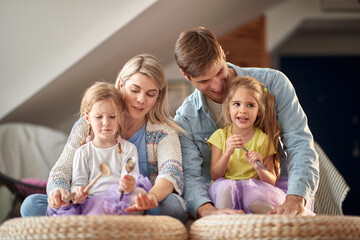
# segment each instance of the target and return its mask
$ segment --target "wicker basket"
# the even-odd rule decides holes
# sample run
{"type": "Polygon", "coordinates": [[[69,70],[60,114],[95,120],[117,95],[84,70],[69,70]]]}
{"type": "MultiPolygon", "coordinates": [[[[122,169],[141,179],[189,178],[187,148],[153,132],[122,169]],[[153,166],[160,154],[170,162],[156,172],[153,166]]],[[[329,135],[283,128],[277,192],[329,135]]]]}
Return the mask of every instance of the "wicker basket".
{"type": "Polygon", "coordinates": [[[184,225],[178,220],[174,218],[166,216],[120,216],[105,215],[101,216],[83,216],[39,217],[17,218],[8,220],[0,226],[0,239],[97,239],[107,239],[111,240],[118,239],[162,239],[167,240],[176,239],[183,240],[188,239],[188,234],[184,225]]]}
{"type": "Polygon", "coordinates": [[[299,239],[303,240],[312,239],[332,240],[339,239],[360,239],[360,217],[348,216],[328,216],[324,215],[312,216],[267,215],[215,215],[202,218],[193,223],[190,230],[190,239],[194,240],[201,239],[205,240],[218,239],[272,239],[286,239],[290,240],[299,239]]]}

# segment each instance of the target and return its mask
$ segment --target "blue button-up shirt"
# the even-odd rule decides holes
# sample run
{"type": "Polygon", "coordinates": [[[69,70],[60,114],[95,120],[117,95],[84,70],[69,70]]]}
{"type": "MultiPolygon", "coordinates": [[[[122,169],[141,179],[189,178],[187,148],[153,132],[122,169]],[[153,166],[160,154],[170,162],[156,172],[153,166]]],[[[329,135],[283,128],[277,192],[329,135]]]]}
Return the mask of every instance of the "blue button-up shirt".
{"type": "MultiPolygon", "coordinates": [[[[319,169],[318,156],[314,148],[313,137],[311,132],[307,124],[307,118],[303,110],[300,105],[294,89],[288,78],[282,73],[276,70],[264,68],[241,68],[230,63],[227,63],[229,67],[234,69],[237,75],[242,76],[251,76],[262,82],[269,92],[275,96],[275,109],[281,129],[281,134],[280,159],[282,175],[288,175],[288,195],[298,195],[304,197],[307,201],[313,198],[318,185],[319,175],[319,169]]],[[[195,219],[197,216],[197,209],[202,205],[211,201],[208,194],[207,189],[211,181],[210,171],[211,159],[211,152],[207,140],[217,128],[215,121],[212,117],[210,110],[205,100],[205,95],[196,89],[191,95],[186,98],[182,105],[176,112],[175,121],[189,133],[180,137],[182,151],[184,182],[184,196],[190,213],[195,219]]]]}

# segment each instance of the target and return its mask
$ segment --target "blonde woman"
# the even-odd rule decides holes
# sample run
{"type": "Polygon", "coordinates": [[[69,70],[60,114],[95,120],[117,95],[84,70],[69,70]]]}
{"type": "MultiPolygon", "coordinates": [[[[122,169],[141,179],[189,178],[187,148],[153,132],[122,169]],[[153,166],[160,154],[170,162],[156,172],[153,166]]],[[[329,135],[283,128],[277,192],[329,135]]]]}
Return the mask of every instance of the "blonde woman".
{"type": "MultiPolygon", "coordinates": [[[[128,212],[145,211],[145,214],[154,215],[168,215],[185,222],[187,212],[185,202],[181,197],[183,189],[183,178],[181,149],[178,135],[182,130],[170,119],[167,97],[167,83],[165,79],[163,68],[154,56],[147,54],[142,54],[134,57],[128,61],[118,75],[115,85],[122,93],[124,97],[125,109],[122,138],[134,144],[138,149],[140,174],[149,178],[153,186],[147,194],[140,193],[135,199],[135,204],[127,209],[128,212]]],[[[50,173],[47,187],[48,199],[46,195],[33,195],[28,197],[21,206],[21,213],[23,217],[41,215],[45,215],[47,202],[54,208],[69,204],[63,200],[70,190],[73,156],[81,141],[87,135],[88,126],[84,119],[80,119],[75,124],[63,152],[50,173]]]]}

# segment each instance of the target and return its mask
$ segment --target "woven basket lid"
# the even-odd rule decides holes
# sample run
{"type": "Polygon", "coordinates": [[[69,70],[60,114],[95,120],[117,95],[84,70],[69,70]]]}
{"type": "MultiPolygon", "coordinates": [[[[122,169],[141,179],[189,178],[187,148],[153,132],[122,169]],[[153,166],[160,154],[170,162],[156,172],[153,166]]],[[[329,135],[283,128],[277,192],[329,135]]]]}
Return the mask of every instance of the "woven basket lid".
{"type": "Polygon", "coordinates": [[[289,239],[299,239],[303,240],[312,239],[334,240],[341,239],[360,239],[360,217],[350,216],[328,216],[324,215],[310,216],[271,215],[215,215],[202,218],[196,221],[191,225],[190,232],[190,239],[201,239],[205,240],[218,239],[289,239]]]}
{"type": "Polygon", "coordinates": [[[38,217],[16,218],[5,221],[0,227],[0,239],[112,239],[165,239],[179,239],[183,240],[188,239],[188,234],[184,225],[177,219],[167,216],[123,216],[104,215],[102,216],[78,216],[38,217]]]}

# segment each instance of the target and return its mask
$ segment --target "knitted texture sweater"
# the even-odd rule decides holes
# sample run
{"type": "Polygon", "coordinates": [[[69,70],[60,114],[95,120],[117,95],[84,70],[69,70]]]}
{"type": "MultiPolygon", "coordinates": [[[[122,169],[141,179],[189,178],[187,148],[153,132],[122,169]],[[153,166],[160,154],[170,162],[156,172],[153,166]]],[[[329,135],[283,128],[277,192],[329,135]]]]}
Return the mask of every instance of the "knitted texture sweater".
{"type": "MultiPolygon", "coordinates": [[[[173,184],[174,188],[179,195],[181,195],[183,190],[183,178],[182,159],[180,142],[177,132],[167,124],[155,124],[149,121],[147,121],[145,138],[147,151],[150,180],[153,186],[157,180],[162,178],[167,180],[173,184]]],[[[87,137],[88,129],[88,125],[85,120],[82,118],[74,124],[74,126],[62,153],[50,172],[47,187],[47,193],[49,196],[51,192],[57,189],[64,189],[68,191],[70,190],[72,172],[73,160],[76,149],[79,147],[81,142],[87,137]]]]}

